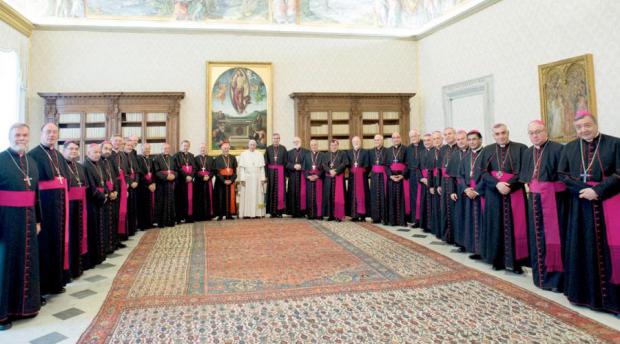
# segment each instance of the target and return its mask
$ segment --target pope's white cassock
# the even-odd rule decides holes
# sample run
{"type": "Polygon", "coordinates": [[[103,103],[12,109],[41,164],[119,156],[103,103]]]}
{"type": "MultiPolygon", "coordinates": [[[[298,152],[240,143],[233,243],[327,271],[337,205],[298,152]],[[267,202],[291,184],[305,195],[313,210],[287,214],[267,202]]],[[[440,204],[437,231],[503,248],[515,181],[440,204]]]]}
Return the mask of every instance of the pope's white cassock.
{"type": "Polygon", "coordinates": [[[239,180],[239,217],[265,217],[264,193],[265,187],[264,182],[266,182],[264,157],[261,153],[254,151],[246,150],[239,157],[237,182],[239,180]]]}

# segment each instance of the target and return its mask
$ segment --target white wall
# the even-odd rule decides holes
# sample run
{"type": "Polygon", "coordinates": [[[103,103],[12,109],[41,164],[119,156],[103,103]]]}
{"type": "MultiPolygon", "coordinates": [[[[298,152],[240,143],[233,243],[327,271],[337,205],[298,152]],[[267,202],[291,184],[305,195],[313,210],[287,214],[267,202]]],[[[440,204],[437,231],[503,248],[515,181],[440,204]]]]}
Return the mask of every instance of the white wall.
{"type": "Polygon", "coordinates": [[[206,61],[235,61],[272,62],[274,79],[274,130],[281,133],[284,144],[290,146],[294,131],[294,104],[288,95],[293,92],[415,92],[415,43],[403,40],[326,37],[303,37],[255,35],[172,33],[141,33],[66,31],[35,31],[32,37],[32,72],[30,92],[31,123],[38,126],[43,117],[44,103],[36,92],[156,91],[185,91],[186,96],[181,105],[181,138],[195,142],[191,150],[198,150],[198,143],[206,139],[206,61]]]}
{"type": "Polygon", "coordinates": [[[420,110],[424,114],[427,131],[443,127],[442,87],[448,85],[492,74],[494,78],[495,122],[504,121],[511,129],[512,139],[527,142],[526,128],[529,120],[540,118],[540,108],[538,78],[538,65],[588,53],[593,53],[598,115],[602,132],[620,136],[620,123],[617,119],[620,100],[620,0],[504,0],[474,15],[433,34],[419,41],[419,90],[420,110]]]}
{"type": "MultiPolygon", "coordinates": [[[[18,121],[26,121],[27,104],[26,104],[28,81],[29,60],[30,50],[30,39],[4,22],[0,20],[0,50],[5,52],[12,51],[16,53],[18,57],[20,78],[21,82],[20,89],[20,112],[18,116],[18,121]]],[[[10,114],[0,114],[4,118],[0,118],[0,120],[5,120],[10,114]]],[[[0,134],[7,135],[1,132],[0,134]]],[[[13,118],[11,113],[11,118],[13,118]]]]}

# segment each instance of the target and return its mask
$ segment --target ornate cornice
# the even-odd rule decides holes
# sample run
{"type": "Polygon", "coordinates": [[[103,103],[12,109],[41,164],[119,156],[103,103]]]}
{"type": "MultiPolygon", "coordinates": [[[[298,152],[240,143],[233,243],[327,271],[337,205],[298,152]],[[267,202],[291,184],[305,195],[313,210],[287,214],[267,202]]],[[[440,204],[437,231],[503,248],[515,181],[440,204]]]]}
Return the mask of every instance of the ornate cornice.
{"type": "Polygon", "coordinates": [[[27,37],[31,37],[34,27],[33,23],[26,18],[5,2],[2,0],[0,0],[0,19],[16,30],[21,33],[27,37]]]}

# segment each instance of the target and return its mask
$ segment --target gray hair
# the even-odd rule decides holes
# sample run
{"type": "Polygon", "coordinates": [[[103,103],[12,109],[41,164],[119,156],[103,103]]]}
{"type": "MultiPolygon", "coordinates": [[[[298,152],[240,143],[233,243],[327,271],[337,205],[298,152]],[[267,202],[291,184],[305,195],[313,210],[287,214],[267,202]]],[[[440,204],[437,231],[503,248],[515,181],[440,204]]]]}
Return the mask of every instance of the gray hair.
{"type": "Polygon", "coordinates": [[[9,128],[9,141],[12,137],[13,131],[17,129],[26,128],[30,131],[30,127],[26,123],[18,122],[14,124],[9,128]]]}

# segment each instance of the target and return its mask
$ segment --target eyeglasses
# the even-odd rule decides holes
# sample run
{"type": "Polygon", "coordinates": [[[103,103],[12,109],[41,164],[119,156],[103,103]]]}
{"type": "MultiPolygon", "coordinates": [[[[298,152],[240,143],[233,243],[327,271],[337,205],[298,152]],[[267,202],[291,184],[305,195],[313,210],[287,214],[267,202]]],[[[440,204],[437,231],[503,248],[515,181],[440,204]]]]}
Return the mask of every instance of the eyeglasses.
{"type": "Polygon", "coordinates": [[[538,130],[534,131],[528,131],[528,135],[532,136],[533,135],[538,135],[544,132],[544,130],[538,130]]]}

